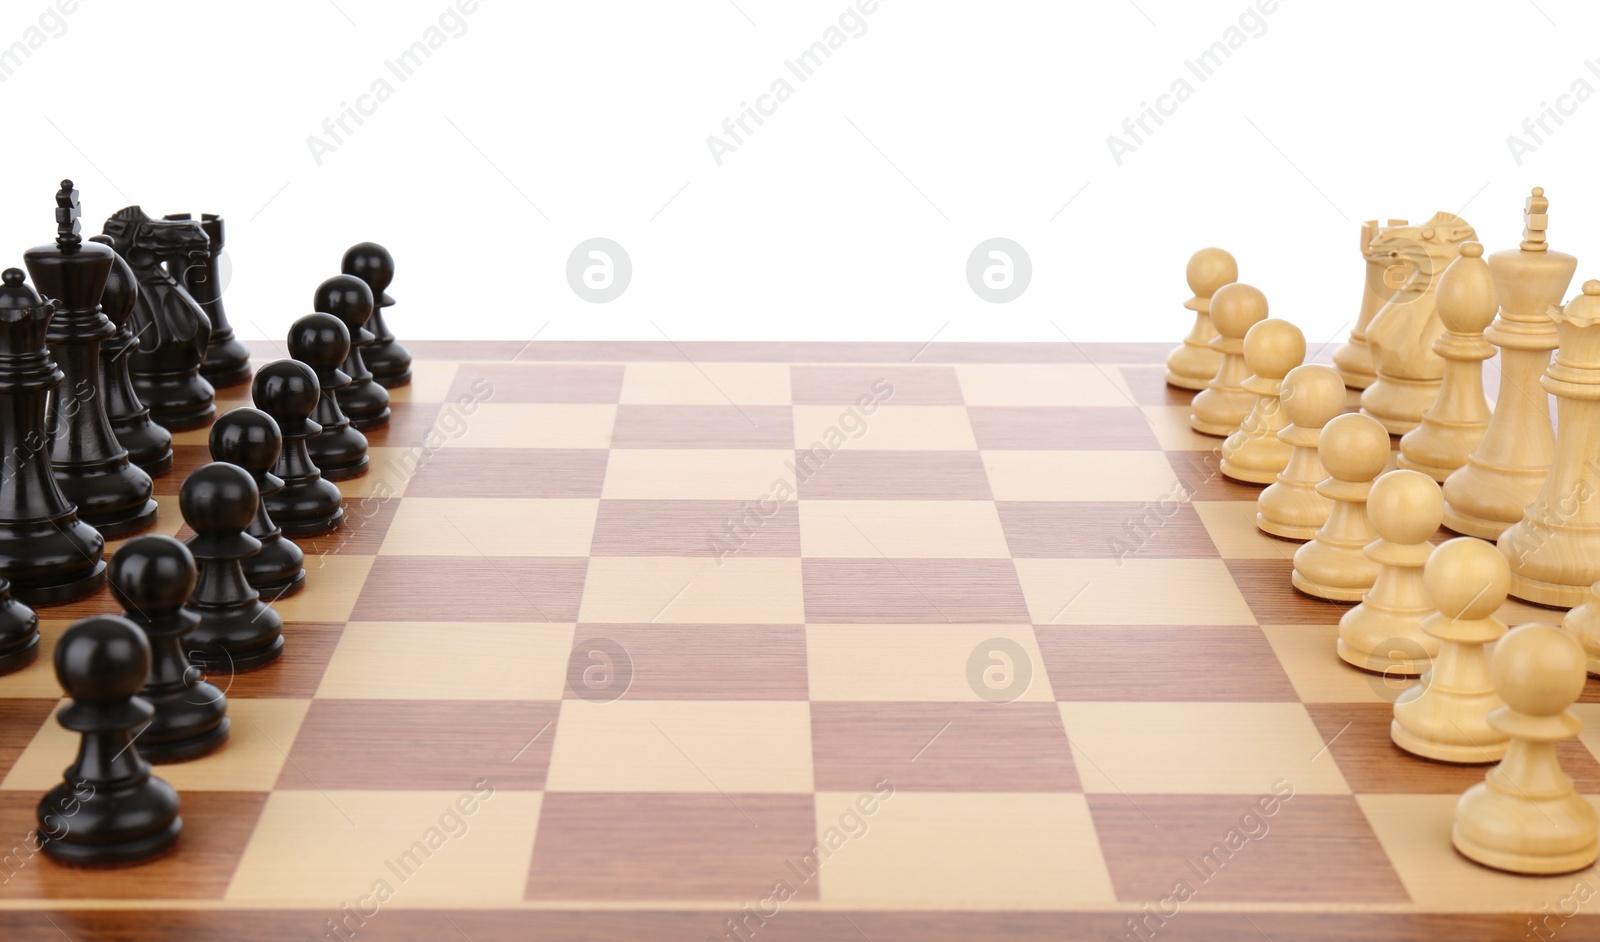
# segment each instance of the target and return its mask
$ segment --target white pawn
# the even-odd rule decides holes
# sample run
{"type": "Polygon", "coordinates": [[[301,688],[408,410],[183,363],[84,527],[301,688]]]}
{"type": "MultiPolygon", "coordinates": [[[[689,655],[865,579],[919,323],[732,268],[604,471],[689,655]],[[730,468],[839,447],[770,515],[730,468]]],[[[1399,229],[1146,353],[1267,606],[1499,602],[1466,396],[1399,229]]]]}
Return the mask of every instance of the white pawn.
{"type": "Polygon", "coordinates": [[[1210,316],[1211,298],[1220,287],[1238,280],[1237,262],[1231,254],[1220,248],[1204,248],[1194,253],[1186,266],[1186,279],[1193,295],[1183,306],[1195,314],[1192,328],[1181,344],[1170,352],[1167,359],[1166,381],[1169,385],[1192,390],[1204,390],[1221,366],[1222,354],[1209,344],[1218,335],[1210,316]]]}
{"type": "Polygon", "coordinates": [[[1345,399],[1344,380],[1334,369],[1320,364],[1306,364],[1291,370],[1282,382],[1280,402],[1289,424],[1278,433],[1279,440],[1292,447],[1289,461],[1276,480],[1259,495],[1256,525],[1262,531],[1281,538],[1303,541],[1311,540],[1328,518],[1334,501],[1317,492],[1316,486],[1328,476],[1318,456],[1318,443],[1322,427],[1344,411],[1345,399]]]}
{"type": "Polygon", "coordinates": [[[1430,671],[1396,700],[1390,738],[1406,751],[1432,760],[1460,763],[1496,762],[1504,756],[1510,736],[1490,725],[1489,715],[1504,704],[1495,690],[1484,645],[1500,640],[1507,628],[1492,615],[1505,602],[1510,583],[1509,563],[1494,545],[1469,537],[1458,537],[1435,548],[1423,570],[1424,585],[1437,611],[1423,620],[1421,629],[1441,642],[1430,671]]]}
{"type": "Polygon", "coordinates": [[[1486,780],[1466,791],[1458,802],[1452,836],[1455,849],[1480,864],[1516,873],[1536,875],[1567,873],[1593,865],[1600,849],[1600,816],[1589,802],[1577,794],[1572,780],[1561,768],[1555,744],[1577,737],[1584,724],[1568,710],[1583,690],[1586,678],[1584,650],[1569,634],[1551,625],[1531,624],[1512,629],[1497,645],[1491,668],[1495,689],[1507,704],[1491,713],[1490,723],[1511,738],[1503,760],[1487,773],[1486,780]]]}
{"type": "Polygon", "coordinates": [[[1222,445],[1220,469],[1225,476],[1245,483],[1270,484],[1286,466],[1293,450],[1292,446],[1280,440],[1279,433],[1288,423],[1280,404],[1281,385],[1286,374],[1303,363],[1307,347],[1302,332],[1287,320],[1266,319],[1249,328],[1243,342],[1243,357],[1251,374],[1240,386],[1257,397],[1250,413],[1238,431],[1229,436],[1222,445]]]}
{"type": "Polygon", "coordinates": [[[1475,241],[1462,244],[1460,255],[1442,274],[1437,294],[1438,314],[1446,330],[1431,347],[1444,361],[1443,377],[1436,402],[1422,415],[1421,424],[1401,437],[1399,467],[1424,472],[1442,484],[1451,473],[1466,464],[1485,434],[1491,415],[1482,382],[1483,362],[1495,355],[1495,348],[1483,335],[1498,311],[1497,295],[1489,264],[1482,258],[1483,246],[1475,241]]]}
{"type": "Polygon", "coordinates": [[[1376,580],[1359,605],[1344,613],[1339,622],[1338,654],[1346,662],[1365,670],[1396,676],[1418,676],[1427,670],[1439,649],[1439,640],[1422,631],[1422,621],[1435,610],[1423,582],[1423,570],[1434,547],[1427,541],[1440,527],[1443,516],[1443,495],[1438,483],[1416,471],[1396,470],[1382,475],[1372,486],[1367,505],[1369,518],[1379,538],[1365,546],[1365,555],[1380,567],[1376,580]]]}
{"type": "Polygon", "coordinates": [[[1578,641],[1585,651],[1587,663],[1587,671],[1590,675],[1600,677],[1600,581],[1591,586],[1583,602],[1569,611],[1563,618],[1562,627],[1578,641]]]}
{"type": "Polygon", "coordinates": [[[1243,283],[1235,282],[1218,289],[1211,299],[1211,320],[1219,335],[1210,341],[1211,348],[1222,354],[1222,362],[1215,377],[1192,399],[1191,427],[1198,433],[1224,438],[1238,430],[1254,405],[1257,396],[1244,390],[1242,384],[1249,373],[1243,355],[1243,339],[1251,327],[1269,316],[1266,298],[1258,289],[1243,283]]]}
{"type": "Polygon", "coordinates": [[[1375,581],[1379,565],[1365,556],[1364,547],[1375,538],[1365,505],[1373,482],[1383,471],[1390,457],[1390,435],[1376,419],[1357,413],[1347,413],[1328,422],[1319,436],[1319,459],[1330,475],[1315,487],[1318,493],[1334,501],[1326,523],[1315,534],[1313,540],[1299,547],[1293,557],[1293,585],[1306,594],[1336,601],[1359,601],[1375,581]]]}

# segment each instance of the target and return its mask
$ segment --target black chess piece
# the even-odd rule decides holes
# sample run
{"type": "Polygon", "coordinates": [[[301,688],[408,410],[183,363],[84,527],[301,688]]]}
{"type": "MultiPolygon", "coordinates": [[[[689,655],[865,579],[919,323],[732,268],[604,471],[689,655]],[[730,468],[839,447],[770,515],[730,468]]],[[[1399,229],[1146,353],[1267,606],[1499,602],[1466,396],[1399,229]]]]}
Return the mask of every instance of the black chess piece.
{"type": "MultiPolygon", "coordinates": [[[[200,224],[208,239],[208,250],[203,260],[192,260],[186,255],[169,256],[166,260],[169,272],[189,293],[207,315],[211,328],[206,354],[201,366],[201,374],[216,388],[233,387],[249,381],[251,374],[248,347],[236,337],[227,317],[222,303],[221,257],[224,246],[224,226],[222,217],[214,214],[202,214],[200,224]]],[[[164,215],[165,220],[189,221],[191,216],[186,213],[164,215]]]]}
{"type": "Polygon", "coordinates": [[[184,607],[197,583],[197,564],[185,545],[172,537],[152,534],[131,538],[114,553],[109,569],[109,582],[114,599],[124,608],[123,617],[144,631],[151,649],[150,670],[139,695],[154,708],[154,717],[136,739],[136,749],[151,763],[182,761],[208,754],[227,742],[230,727],[225,694],[202,677],[183,649],[184,638],[199,624],[199,616],[184,607]]]}
{"type": "Polygon", "coordinates": [[[167,782],[152,775],[150,765],[133,746],[137,730],[152,719],[154,708],[137,695],[149,672],[152,652],[143,632],[127,619],[113,615],[95,615],[76,622],[59,638],[54,657],[56,677],[73,702],[56,713],[60,725],[82,735],[77,760],[64,771],[65,780],[46,793],[36,809],[43,852],[54,859],[73,865],[126,865],[159,854],[174,845],[182,830],[179,795],[167,782]]]}
{"type": "MultiPolygon", "coordinates": [[[[131,461],[153,477],[169,471],[173,462],[172,435],[167,429],[155,423],[133,387],[128,364],[128,353],[138,348],[140,342],[131,324],[131,316],[138,296],[138,283],[131,269],[122,257],[115,255],[101,300],[102,310],[117,330],[116,336],[101,345],[101,377],[107,415],[115,437],[128,452],[131,461]]],[[[104,235],[94,235],[89,240],[110,246],[111,239],[104,235]]]]}
{"type": "Polygon", "coordinates": [[[349,353],[341,367],[351,381],[335,393],[338,403],[354,428],[362,430],[386,426],[390,419],[390,398],[386,389],[373,381],[373,376],[363,361],[363,352],[373,341],[374,335],[366,328],[374,311],[371,289],[364,281],[353,275],[341,274],[325,280],[315,291],[313,310],[334,315],[345,324],[351,339],[349,353]]]}
{"type": "Polygon", "coordinates": [[[263,601],[245,577],[242,561],[260,550],[260,542],[246,532],[256,515],[260,495],[249,472],[228,463],[211,462],[193,471],[180,488],[180,507],[184,520],[197,533],[185,544],[198,563],[199,581],[186,606],[201,620],[192,635],[192,661],[204,668],[248,670],[267,665],[282,653],[282,620],[278,613],[263,601]]]}
{"type": "Polygon", "coordinates": [[[338,394],[349,382],[349,375],[341,369],[349,355],[348,331],[344,323],[333,315],[319,312],[300,318],[291,326],[287,340],[288,352],[292,358],[308,365],[314,370],[321,390],[319,402],[313,417],[322,430],[307,441],[308,452],[325,478],[334,481],[357,477],[366,473],[369,465],[367,438],[352,426],[340,407],[338,394]]]}
{"type": "Polygon", "coordinates": [[[394,263],[391,255],[382,245],[372,242],[361,242],[348,249],[342,258],[341,271],[361,278],[368,284],[375,302],[375,309],[367,326],[376,339],[363,351],[364,361],[377,383],[386,388],[403,387],[412,381],[412,357],[406,348],[398,343],[395,336],[386,323],[383,310],[396,302],[385,292],[394,277],[394,263]]]}
{"type": "Polygon", "coordinates": [[[113,432],[105,408],[100,360],[102,344],[116,337],[116,328],[101,310],[101,296],[117,253],[101,243],[84,241],[80,234],[78,191],[65,179],[56,195],[57,242],[28,250],[24,256],[27,268],[40,294],[55,301],[56,312],[46,329],[49,349],[65,379],[50,398],[46,423],[53,473],[63,496],[77,505],[79,517],[111,539],[146,529],[155,522],[157,510],[151,477],[134,463],[113,432]]]}
{"type": "Polygon", "coordinates": [[[46,331],[55,306],[42,300],[25,282],[23,270],[12,268],[0,274],[0,407],[0,576],[10,580],[15,597],[32,606],[60,604],[94,593],[105,582],[104,537],[79,517],[75,505],[61,494],[51,470],[46,423],[47,396],[64,380],[46,346],[46,331]]]}
{"type": "Polygon", "coordinates": [[[310,535],[328,532],[338,527],[343,519],[342,494],[337,486],[324,478],[308,452],[307,441],[320,433],[321,426],[310,417],[320,404],[321,394],[316,374],[310,366],[295,360],[286,359],[272,362],[258,370],[252,386],[254,405],[273,419],[280,431],[283,443],[282,452],[272,472],[284,482],[283,489],[265,498],[270,515],[286,535],[310,535]]]}
{"type": "Polygon", "coordinates": [[[38,616],[33,610],[13,597],[9,582],[0,577],[0,674],[10,673],[28,666],[36,659],[39,648],[38,616]]]}
{"type": "Polygon", "coordinates": [[[140,400],[149,408],[152,419],[173,432],[203,427],[214,418],[214,387],[199,373],[209,344],[211,325],[204,310],[161,264],[181,255],[193,262],[203,262],[208,254],[208,238],[199,223],[189,220],[153,220],[136,205],[119,211],[106,221],[104,231],[114,248],[127,261],[138,279],[139,290],[131,324],[141,344],[128,354],[130,375],[140,400]]]}
{"type": "Polygon", "coordinates": [[[238,466],[250,473],[262,498],[256,515],[247,532],[261,542],[261,550],[242,562],[247,580],[264,597],[271,601],[291,596],[305,585],[304,554],[294,542],[284,536],[280,527],[272,520],[268,499],[284,490],[284,481],[272,472],[282,455],[283,438],[275,421],[263,411],[241,406],[229,411],[217,419],[210,432],[210,450],[213,460],[238,466]]]}

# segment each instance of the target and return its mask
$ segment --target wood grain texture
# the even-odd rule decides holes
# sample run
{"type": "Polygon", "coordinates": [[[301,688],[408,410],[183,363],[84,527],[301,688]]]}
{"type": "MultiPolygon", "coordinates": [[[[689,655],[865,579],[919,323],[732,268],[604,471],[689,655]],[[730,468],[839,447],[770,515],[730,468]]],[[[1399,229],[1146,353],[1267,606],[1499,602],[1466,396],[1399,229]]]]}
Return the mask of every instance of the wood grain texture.
{"type": "Polygon", "coordinates": [[[1014,567],[1009,560],[850,559],[807,559],[802,563],[806,620],[816,623],[1015,623],[1028,621],[1028,611],[1014,567]]]}
{"type": "MultiPolygon", "coordinates": [[[[991,498],[990,483],[980,455],[974,451],[891,451],[843,449],[835,452],[824,461],[799,464],[798,494],[802,500],[821,499],[841,500],[853,499],[985,500],[991,498]]],[[[803,459],[805,454],[796,452],[796,459],[803,459]]]]}
{"type": "MultiPolygon", "coordinates": [[[[574,652],[602,638],[619,645],[627,657],[626,697],[636,700],[806,700],[808,693],[805,628],[797,626],[726,625],[579,624],[574,639],[574,652]]],[[[587,690],[574,691],[569,684],[565,696],[589,695],[587,690]]]]}
{"type": "Polygon", "coordinates": [[[736,544],[736,556],[799,556],[801,551],[798,505],[793,501],[760,503],[754,494],[748,501],[645,500],[602,500],[596,517],[591,554],[598,556],[717,556],[736,544]]]}
{"type": "Polygon", "coordinates": [[[1216,558],[1217,550],[1194,506],[1174,501],[1152,502],[1096,501],[1000,501],[997,508],[1013,558],[1216,558]]]}
{"type": "Polygon", "coordinates": [[[1174,629],[1170,627],[1118,627],[1114,628],[1035,626],[1039,647],[1056,699],[1094,701],[1128,700],[1177,701],[1297,701],[1295,688],[1259,627],[1174,629]]]}
{"type": "Polygon", "coordinates": [[[379,557],[375,562],[358,598],[352,619],[366,621],[445,620],[575,622],[587,565],[583,558],[379,557]]]}
{"type": "Polygon", "coordinates": [[[979,448],[989,450],[1158,450],[1160,446],[1148,419],[1132,404],[1127,406],[1071,407],[968,406],[968,415],[979,448]]]}

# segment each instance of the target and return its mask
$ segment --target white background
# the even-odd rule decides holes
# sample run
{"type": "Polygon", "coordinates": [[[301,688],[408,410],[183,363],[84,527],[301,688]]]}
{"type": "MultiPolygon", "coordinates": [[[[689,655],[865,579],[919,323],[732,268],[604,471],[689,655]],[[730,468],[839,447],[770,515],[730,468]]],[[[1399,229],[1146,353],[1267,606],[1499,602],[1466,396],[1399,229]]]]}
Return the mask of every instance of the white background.
{"type": "MultiPolygon", "coordinates": [[[[381,240],[398,258],[391,326],[404,338],[929,340],[1177,340],[1187,328],[1183,265],[1198,246],[1226,246],[1279,315],[1302,325],[1313,347],[1342,338],[1358,306],[1363,267],[1356,250],[1360,220],[1461,211],[1491,251],[1516,244],[1528,187],[1544,185],[1551,200],[1550,245],[1580,257],[1578,280],[1600,275],[1600,95],[1583,104],[1518,166],[1505,140],[1581,78],[1600,91],[1599,10],[1578,1],[1282,3],[1206,83],[1183,67],[1239,20],[1246,0],[958,3],[881,0],[865,26],[802,85],[783,66],[837,22],[846,0],[698,0],[542,3],[485,0],[404,84],[383,66],[438,22],[446,0],[287,0],[271,3],[81,1],[3,83],[5,168],[0,175],[0,254],[19,263],[22,250],[52,237],[52,191],[64,175],[79,183],[90,232],[121,205],[138,202],[150,213],[221,212],[229,223],[227,310],[244,338],[280,337],[352,241],[381,240]],[[991,305],[966,285],[966,257],[980,240],[1013,238],[1031,253],[1034,281],[1017,301],[991,305]],[[571,248],[593,235],[617,240],[632,255],[633,282],[607,305],[580,300],[564,277],[571,248]],[[1182,75],[1195,94],[1119,167],[1105,140],[1182,75]],[[705,141],[780,76],[795,93],[718,167],[705,141]],[[384,76],[395,93],[317,165],[306,140],[384,76]]],[[[46,0],[4,0],[0,47],[27,38],[46,0]]]]}

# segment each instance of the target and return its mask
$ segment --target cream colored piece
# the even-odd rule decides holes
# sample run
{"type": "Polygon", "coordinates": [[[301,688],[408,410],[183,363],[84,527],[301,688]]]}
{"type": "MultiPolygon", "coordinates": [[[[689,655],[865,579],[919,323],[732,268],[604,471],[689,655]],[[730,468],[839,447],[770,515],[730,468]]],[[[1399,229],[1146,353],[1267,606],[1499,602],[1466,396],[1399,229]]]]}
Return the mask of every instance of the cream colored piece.
{"type": "MultiPolygon", "coordinates": [[[[1366,333],[1375,314],[1401,287],[1411,270],[1407,264],[1386,252],[1374,252],[1372,245],[1382,231],[1376,219],[1363,222],[1360,237],[1360,250],[1365,262],[1362,299],[1357,320],[1349,335],[1348,341],[1340,346],[1333,355],[1334,364],[1345,386],[1359,390],[1367,388],[1375,378],[1373,359],[1366,333]]],[[[1407,226],[1406,220],[1388,220],[1387,228],[1407,226]]]]}
{"type": "Polygon", "coordinates": [[[1588,673],[1592,676],[1600,677],[1600,581],[1590,587],[1588,594],[1582,603],[1568,612],[1562,622],[1562,627],[1575,637],[1585,650],[1588,673]]]}
{"type": "Polygon", "coordinates": [[[1444,507],[1438,483],[1418,471],[1396,470],[1382,475],[1372,486],[1367,505],[1368,517],[1379,538],[1363,548],[1367,558],[1380,566],[1376,580],[1359,605],[1344,613],[1340,620],[1337,650],[1342,660],[1361,669],[1393,676],[1419,676],[1431,666],[1431,659],[1439,652],[1439,641],[1422,630],[1422,622],[1436,611],[1424,586],[1423,571],[1433,548],[1427,539],[1439,529],[1444,507]]]}
{"type": "Polygon", "coordinates": [[[1577,266],[1575,257],[1548,249],[1545,237],[1548,203],[1541,188],[1535,188],[1525,204],[1525,229],[1520,248],[1493,253],[1487,258],[1500,306],[1499,316],[1484,336],[1499,349],[1501,377],[1495,407],[1484,437],[1466,464],[1445,481],[1446,527],[1461,533],[1493,541],[1521,518],[1525,509],[1538,495],[1556,451],[1547,395],[1538,385],[1558,341],[1557,329],[1547,312],[1562,301],[1577,266]]]}
{"type": "Polygon", "coordinates": [[[1220,248],[1209,247],[1199,250],[1191,256],[1186,269],[1186,279],[1193,295],[1183,306],[1195,314],[1193,325],[1181,345],[1172,350],[1167,357],[1166,383],[1184,389],[1203,390],[1216,375],[1222,361],[1222,354],[1209,345],[1218,334],[1210,315],[1212,297],[1219,288],[1238,280],[1237,262],[1231,254],[1220,248]]]}
{"type": "Polygon", "coordinates": [[[1279,433],[1288,423],[1280,404],[1282,381],[1289,371],[1303,364],[1307,345],[1302,332],[1287,320],[1269,319],[1257,323],[1248,330],[1244,339],[1244,360],[1251,374],[1241,383],[1242,389],[1257,396],[1254,405],[1238,431],[1229,436],[1222,445],[1221,471],[1225,476],[1241,482],[1266,485],[1272,483],[1288,463],[1293,447],[1279,439],[1279,433]]]}
{"type": "Polygon", "coordinates": [[[1445,371],[1437,400],[1424,414],[1420,426],[1404,435],[1400,443],[1399,467],[1424,473],[1441,483],[1454,471],[1464,465],[1481,440],[1491,417],[1482,382],[1483,362],[1494,355],[1494,347],[1482,336],[1498,309],[1493,279],[1480,243],[1470,242],[1461,246],[1461,255],[1444,271],[1438,291],[1438,313],[1446,331],[1433,345],[1433,349],[1445,362],[1445,371]]]}
{"type": "Polygon", "coordinates": [[[1422,630],[1440,642],[1431,670],[1396,699],[1390,739],[1406,751],[1433,760],[1458,763],[1496,762],[1504,756],[1510,736],[1489,724],[1490,713],[1504,705],[1495,690],[1484,645],[1501,639],[1507,628],[1492,615],[1506,600],[1510,577],[1506,560],[1490,543],[1460,536],[1435,548],[1423,570],[1424,587],[1437,611],[1422,621],[1422,630]]]}
{"type": "Polygon", "coordinates": [[[1556,322],[1560,343],[1555,359],[1539,382],[1543,389],[1556,396],[1560,430],[1554,461],[1538,497],[1528,506],[1521,520],[1502,533],[1497,546],[1509,558],[1512,574],[1511,595],[1539,604],[1571,608],[1583,602],[1593,582],[1600,581],[1600,501],[1593,500],[1600,490],[1600,366],[1600,279],[1584,282],[1581,295],[1550,315],[1556,322]]]}
{"type": "Polygon", "coordinates": [[[1532,623],[1512,630],[1498,643],[1491,668],[1495,689],[1507,704],[1491,714],[1490,723],[1511,738],[1504,759],[1486,775],[1486,781],[1467,790],[1457,804],[1452,836],[1454,847],[1466,857],[1484,865],[1516,873],[1539,875],[1573,872],[1593,865],[1600,850],[1600,814],[1575,790],[1573,781],[1561,768],[1555,744],[1577,737],[1583,723],[1568,709],[1585,688],[1584,651],[1570,635],[1552,626],[1532,623]]]}
{"type": "Polygon", "coordinates": [[[1424,225],[1384,229],[1373,243],[1373,251],[1404,257],[1416,267],[1404,285],[1375,315],[1367,333],[1375,367],[1376,380],[1361,394],[1362,412],[1378,419],[1392,435],[1403,435],[1419,425],[1423,414],[1436,400],[1444,371],[1444,362],[1433,350],[1433,344],[1444,331],[1436,309],[1438,277],[1457,256],[1462,242],[1477,239],[1472,227],[1454,214],[1438,212],[1424,225]]]}
{"type": "Polygon", "coordinates": [[[1258,497],[1257,527],[1264,532],[1282,538],[1303,541],[1312,539],[1320,527],[1327,522],[1334,501],[1317,491],[1317,484],[1328,476],[1318,456],[1318,442],[1322,428],[1343,411],[1345,402],[1344,381],[1336,370],[1320,364],[1305,364],[1290,371],[1283,380],[1280,401],[1285,416],[1290,423],[1278,433],[1278,439],[1292,448],[1287,466],[1258,497]]]}
{"type": "Polygon", "coordinates": [[[1378,564],[1366,556],[1363,548],[1376,537],[1368,517],[1366,503],[1373,481],[1383,472],[1390,455],[1388,434],[1376,420],[1357,414],[1343,414],[1328,422],[1319,436],[1318,458],[1330,476],[1316,486],[1317,492],[1333,501],[1327,521],[1316,533],[1312,541],[1298,548],[1294,555],[1292,580],[1295,587],[1306,594],[1336,601],[1359,601],[1372,586],[1378,573],[1378,564]]]}
{"type": "Polygon", "coordinates": [[[1210,346],[1222,355],[1222,361],[1215,376],[1193,399],[1190,423],[1194,430],[1203,434],[1225,438],[1239,429],[1255,403],[1256,395],[1243,389],[1242,383],[1249,374],[1243,355],[1243,339],[1250,328],[1268,317],[1267,299],[1259,290],[1249,285],[1236,282],[1221,287],[1211,299],[1211,320],[1219,335],[1210,341],[1210,346]]]}

